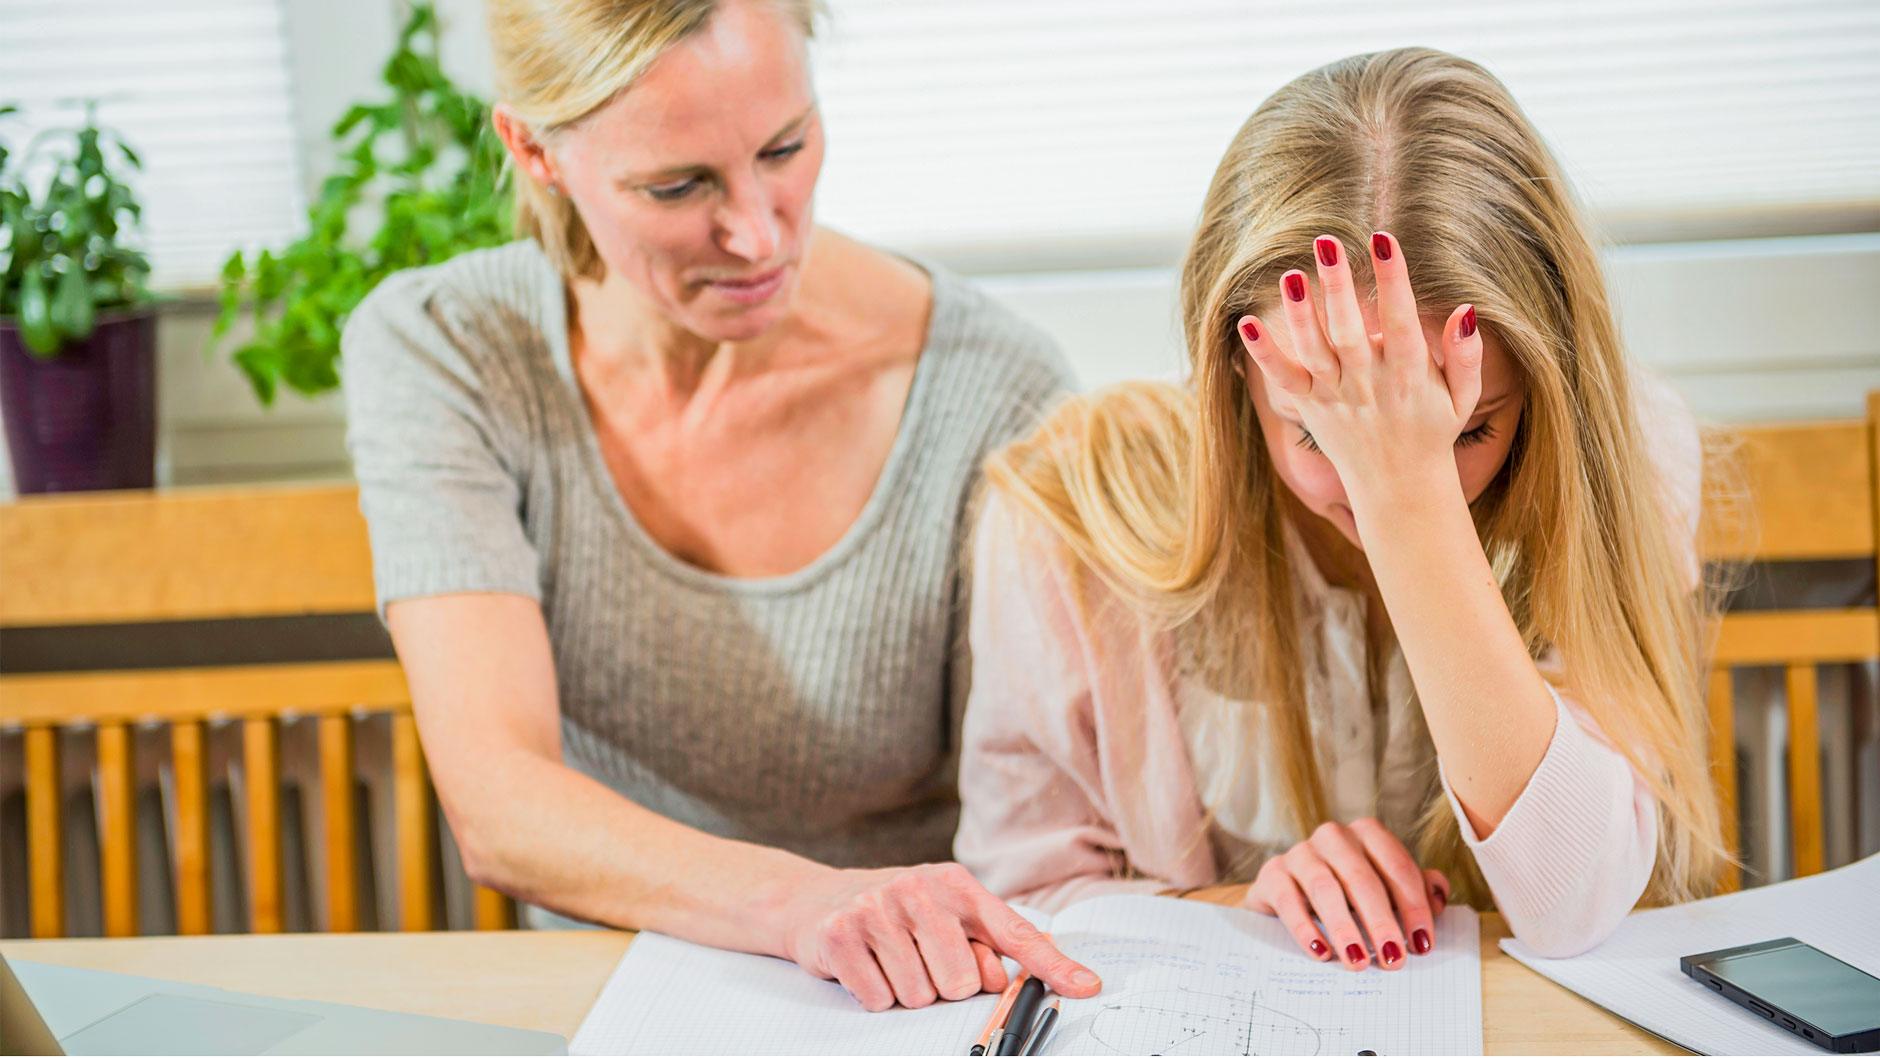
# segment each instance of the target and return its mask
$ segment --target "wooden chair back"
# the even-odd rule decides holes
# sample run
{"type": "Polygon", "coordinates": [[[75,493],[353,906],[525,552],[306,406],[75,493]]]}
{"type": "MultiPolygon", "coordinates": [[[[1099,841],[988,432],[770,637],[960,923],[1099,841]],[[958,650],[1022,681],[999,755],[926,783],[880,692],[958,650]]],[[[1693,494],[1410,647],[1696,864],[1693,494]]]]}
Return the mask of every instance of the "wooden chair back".
{"type": "MultiPolygon", "coordinates": [[[[0,674],[0,728],[22,728],[31,932],[36,937],[57,937],[64,931],[59,729],[94,726],[103,931],[109,936],[136,935],[138,871],[133,816],[132,732],[140,724],[167,725],[174,773],[173,866],[178,932],[208,933],[212,921],[204,725],[223,718],[241,725],[245,865],[250,931],[265,934],[283,929],[279,738],[282,719],[304,715],[317,724],[327,927],[335,932],[359,929],[353,724],[367,713],[390,713],[400,922],[402,930],[432,929],[434,870],[438,849],[433,802],[403,674],[395,659],[373,659],[0,674]]],[[[375,604],[368,543],[354,485],[205,489],[27,497],[0,507],[0,632],[235,620],[371,613],[375,604]]],[[[478,889],[474,915],[478,928],[499,928],[513,921],[513,909],[500,893],[478,889]]]]}
{"type": "MultiPolygon", "coordinates": [[[[1869,394],[1865,419],[1745,427],[1737,431],[1739,467],[1748,495],[1747,518],[1707,516],[1703,548],[1706,560],[1732,563],[1851,559],[1880,564],[1875,544],[1880,535],[1880,390],[1869,394]]],[[[1713,775],[1720,793],[1728,843],[1738,849],[1737,812],[1739,797],[1731,669],[1756,665],[1784,668],[1787,704],[1787,788],[1794,876],[1822,871],[1825,841],[1817,695],[1817,666],[1880,659],[1880,607],[1734,612],[1721,618],[1708,683],[1713,775]]],[[[1733,870],[1725,888],[1740,887],[1740,874],[1733,870]]]]}

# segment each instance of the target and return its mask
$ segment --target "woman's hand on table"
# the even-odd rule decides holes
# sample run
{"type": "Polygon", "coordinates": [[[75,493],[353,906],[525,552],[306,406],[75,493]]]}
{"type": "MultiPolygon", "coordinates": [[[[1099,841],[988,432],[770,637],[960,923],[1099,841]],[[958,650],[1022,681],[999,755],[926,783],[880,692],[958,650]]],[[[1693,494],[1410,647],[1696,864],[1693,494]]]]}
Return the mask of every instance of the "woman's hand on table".
{"type": "Polygon", "coordinates": [[[1354,972],[1371,964],[1373,954],[1386,971],[1404,967],[1407,953],[1429,954],[1435,941],[1434,919],[1447,904],[1451,886],[1440,870],[1420,869],[1401,841],[1373,817],[1347,824],[1326,822],[1308,839],[1265,862],[1242,902],[1253,911],[1278,916],[1309,956],[1321,962],[1334,960],[1354,972]]]}
{"type": "Polygon", "coordinates": [[[838,981],[867,1009],[880,1012],[898,1003],[910,1009],[1005,989],[1008,980],[999,956],[1009,957],[1056,992],[1070,998],[1094,995],[1101,986],[1096,975],[1061,953],[1047,936],[983,887],[965,868],[953,863],[873,870],[827,869],[785,904],[785,953],[811,974],[838,981]]]}

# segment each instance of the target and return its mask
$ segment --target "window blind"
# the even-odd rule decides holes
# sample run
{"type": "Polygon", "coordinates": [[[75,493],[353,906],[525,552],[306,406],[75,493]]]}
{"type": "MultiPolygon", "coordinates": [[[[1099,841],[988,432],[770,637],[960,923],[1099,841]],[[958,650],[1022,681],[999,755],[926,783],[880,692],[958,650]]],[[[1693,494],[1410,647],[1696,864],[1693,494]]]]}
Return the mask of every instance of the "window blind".
{"type": "Polygon", "coordinates": [[[240,245],[280,243],[296,234],[304,221],[304,198],[294,142],[289,76],[278,0],[6,0],[0,4],[0,102],[18,102],[27,112],[0,125],[0,136],[20,148],[40,129],[81,121],[80,99],[99,98],[99,121],[120,131],[145,160],[145,172],[133,181],[144,204],[144,244],[153,262],[152,286],[173,291],[211,284],[227,254],[240,245]]]}
{"type": "Polygon", "coordinates": [[[1868,0],[1593,0],[1571,3],[1452,0],[1289,3],[1237,0],[835,0],[815,60],[830,142],[819,212],[831,224],[910,249],[1023,248],[1077,241],[1180,240],[1190,229],[1214,167],[1233,133],[1264,96],[1302,72],[1349,54],[1413,44],[1440,48],[1480,62],[1505,82],[1552,147],[1597,219],[1642,222],[1671,217],[1740,217],[1774,210],[1849,209],[1880,215],[1880,5],[1868,0]]]}

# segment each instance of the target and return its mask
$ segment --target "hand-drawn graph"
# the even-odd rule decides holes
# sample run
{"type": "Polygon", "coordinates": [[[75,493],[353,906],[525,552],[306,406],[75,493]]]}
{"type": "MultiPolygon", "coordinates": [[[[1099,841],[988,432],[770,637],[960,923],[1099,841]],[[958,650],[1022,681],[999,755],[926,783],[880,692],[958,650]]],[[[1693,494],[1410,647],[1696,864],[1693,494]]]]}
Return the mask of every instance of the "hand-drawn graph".
{"type": "Polygon", "coordinates": [[[1294,1054],[1347,1053],[1344,1028],[1327,1030],[1294,1013],[1260,1002],[1266,967],[1243,956],[1222,956],[1197,945],[1132,938],[1113,938],[1079,944],[1077,955],[1115,985],[1086,1009],[1050,1051],[1137,1055],[1294,1054]]]}
{"type": "Polygon", "coordinates": [[[1301,1019],[1259,1003],[1254,993],[1208,993],[1181,989],[1123,995],[1105,1003],[1085,1029],[1089,1042],[1111,1053],[1129,1055],[1246,1055],[1279,1054],[1317,1055],[1324,1051],[1326,1033],[1301,1019]]]}

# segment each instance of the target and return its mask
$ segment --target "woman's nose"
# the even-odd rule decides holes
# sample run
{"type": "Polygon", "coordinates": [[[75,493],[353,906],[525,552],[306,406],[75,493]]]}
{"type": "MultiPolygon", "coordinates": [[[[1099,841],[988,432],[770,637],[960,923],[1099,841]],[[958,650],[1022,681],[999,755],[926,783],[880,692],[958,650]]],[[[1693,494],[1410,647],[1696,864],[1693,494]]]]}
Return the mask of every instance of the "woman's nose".
{"type": "Polygon", "coordinates": [[[745,261],[762,262],[770,260],[776,253],[780,238],[779,226],[768,194],[758,185],[735,190],[724,201],[718,221],[720,246],[724,251],[745,261]]]}

